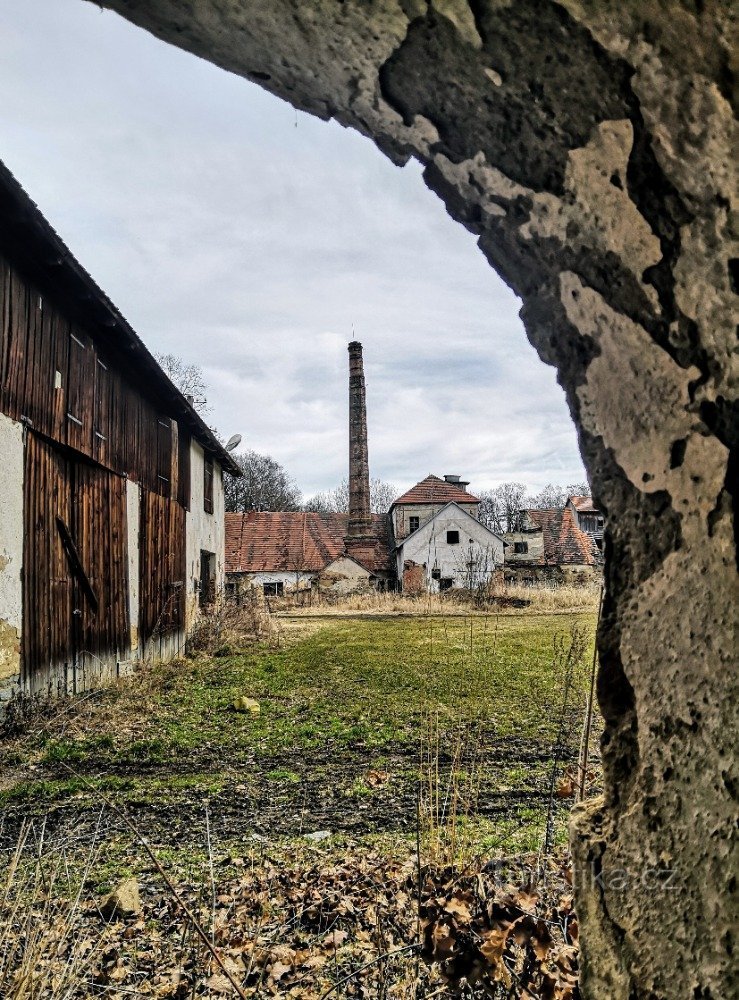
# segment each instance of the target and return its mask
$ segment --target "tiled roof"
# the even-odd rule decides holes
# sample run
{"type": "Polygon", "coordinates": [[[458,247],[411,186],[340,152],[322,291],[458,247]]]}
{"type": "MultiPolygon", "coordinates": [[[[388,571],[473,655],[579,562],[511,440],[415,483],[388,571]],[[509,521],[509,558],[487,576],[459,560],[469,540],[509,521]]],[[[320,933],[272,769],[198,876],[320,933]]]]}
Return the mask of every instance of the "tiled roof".
{"type": "Polygon", "coordinates": [[[597,513],[598,509],[594,504],[591,496],[572,496],[568,498],[568,502],[574,506],[576,510],[582,513],[597,513]]]}
{"type": "Polygon", "coordinates": [[[479,503],[478,498],[467,492],[459,486],[448,482],[431,474],[394,501],[393,505],[402,504],[444,504],[451,502],[472,504],[479,503]]]}
{"type": "Polygon", "coordinates": [[[532,522],[540,528],[543,534],[544,562],[550,565],[596,565],[602,562],[602,555],[591,538],[577,526],[576,519],[570,506],[563,509],[553,509],[527,510],[526,513],[532,522]]]}
{"type": "MultiPolygon", "coordinates": [[[[348,526],[348,513],[286,512],[248,512],[244,513],[225,513],[225,560],[227,573],[281,572],[288,571],[320,572],[337,558],[346,554],[344,539],[348,526]]],[[[372,515],[380,541],[375,552],[358,561],[371,572],[388,571],[389,565],[386,517],[378,515],[372,515]]]]}

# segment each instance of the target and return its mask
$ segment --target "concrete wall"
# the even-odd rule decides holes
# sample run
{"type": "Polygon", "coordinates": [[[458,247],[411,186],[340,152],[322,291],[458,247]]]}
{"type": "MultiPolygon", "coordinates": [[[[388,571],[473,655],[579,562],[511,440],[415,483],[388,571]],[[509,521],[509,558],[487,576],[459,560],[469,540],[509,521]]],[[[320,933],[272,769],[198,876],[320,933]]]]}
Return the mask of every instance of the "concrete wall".
{"type": "Polygon", "coordinates": [[[19,679],[23,604],[22,593],[24,448],[23,426],[0,413],[0,454],[2,458],[2,487],[0,491],[0,700],[17,685],[19,679]]]}
{"type": "MultiPolygon", "coordinates": [[[[399,504],[392,509],[392,524],[395,541],[399,541],[407,537],[410,533],[410,517],[419,517],[421,526],[428,522],[436,513],[443,509],[448,501],[443,503],[411,504],[399,504]]],[[[479,504],[471,504],[466,508],[473,517],[477,517],[479,504]]]]}
{"type": "Polygon", "coordinates": [[[403,579],[405,562],[425,566],[426,587],[433,592],[440,590],[440,581],[433,578],[433,570],[438,570],[441,579],[453,579],[453,587],[473,587],[483,584],[503,562],[503,540],[490,532],[474,518],[455,506],[451,506],[441,512],[406,541],[398,551],[398,578],[403,579]],[[459,544],[449,544],[446,539],[448,530],[459,531],[459,544]]]}
{"type": "Polygon", "coordinates": [[[215,593],[217,598],[223,594],[225,582],[225,500],[222,469],[218,462],[214,462],[213,493],[213,514],[207,513],[204,508],[204,450],[194,440],[191,444],[191,496],[190,509],[186,515],[186,608],[185,615],[186,631],[192,627],[199,613],[200,575],[200,554],[202,549],[215,554],[215,593]]]}

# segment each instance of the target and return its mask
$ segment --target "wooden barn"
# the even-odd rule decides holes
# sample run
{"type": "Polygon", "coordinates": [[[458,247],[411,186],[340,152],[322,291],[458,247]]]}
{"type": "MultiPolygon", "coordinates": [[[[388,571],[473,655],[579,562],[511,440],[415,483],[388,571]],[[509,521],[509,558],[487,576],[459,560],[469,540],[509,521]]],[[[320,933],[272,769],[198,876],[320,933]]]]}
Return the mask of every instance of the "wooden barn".
{"type": "Polygon", "coordinates": [[[73,256],[8,170],[0,163],[0,576],[0,702],[19,692],[44,695],[83,690],[127,672],[138,660],[171,658],[183,650],[184,636],[202,607],[224,586],[224,469],[238,475],[239,469],[188,401],[169,380],[135,332],[73,256]]]}

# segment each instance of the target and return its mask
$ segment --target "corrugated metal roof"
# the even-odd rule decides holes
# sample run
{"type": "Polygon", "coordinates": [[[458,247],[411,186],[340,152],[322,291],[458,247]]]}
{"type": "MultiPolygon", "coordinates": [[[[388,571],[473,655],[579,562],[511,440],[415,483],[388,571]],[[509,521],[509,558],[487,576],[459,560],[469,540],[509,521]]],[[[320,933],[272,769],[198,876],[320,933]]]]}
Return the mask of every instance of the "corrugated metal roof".
{"type": "Polygon", "coordinates": [[[432,474],[430,474],[393,502],[393,506],[399,504],[445,504],[452,501],[461,504],[474,504],[479,503],[478,498],[467,492],[457,485],[450,483],[432,474]]]}
{"type": "MultiPolygon", "coordinates": [[[[225,513],[226,552],[226,573],[286,572],[320,572],[336,559],[346,554],[345,538],[348,528],[348,513],[285,512],[225,513]]],[[[378,539],[376,550],[357,561],[371,572],[386,572],[391,568],[387,537],[387,519],[380,515],[372,515],[378,539]]]]}

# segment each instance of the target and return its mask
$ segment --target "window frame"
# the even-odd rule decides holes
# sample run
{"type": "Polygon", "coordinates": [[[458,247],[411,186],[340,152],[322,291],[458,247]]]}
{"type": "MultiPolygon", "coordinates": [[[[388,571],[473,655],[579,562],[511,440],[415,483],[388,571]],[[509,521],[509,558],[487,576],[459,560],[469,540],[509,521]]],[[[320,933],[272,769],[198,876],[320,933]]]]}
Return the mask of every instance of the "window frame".
{"type": "Polygon", "coordinates": [[[203,468],[203,507],[205,512],[209,514],[214,514],[214,492],[215,464],[213,458],[205,453],[203,468]]]}

